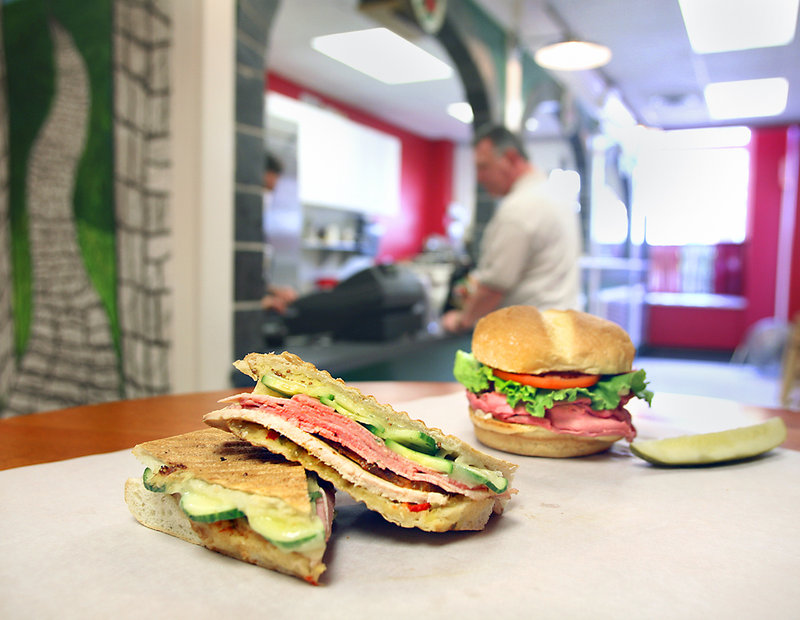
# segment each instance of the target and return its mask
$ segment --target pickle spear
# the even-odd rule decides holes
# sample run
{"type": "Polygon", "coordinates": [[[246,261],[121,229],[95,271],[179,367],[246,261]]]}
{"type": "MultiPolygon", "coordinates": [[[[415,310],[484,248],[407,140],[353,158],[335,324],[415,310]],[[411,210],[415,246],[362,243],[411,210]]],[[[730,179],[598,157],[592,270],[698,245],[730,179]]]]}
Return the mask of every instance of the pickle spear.
{"type": "Polygon", "coordinates": [[[655,465],[678,466],[706,465],[751,458],[767,452],[780,445],[786,439],[787,433],[784,421],[777,416],[759,424],[722,431],[703,434],[689,435],[657,440],[647,440],[635,441],[630,445],[631,453],[655,465]]]}

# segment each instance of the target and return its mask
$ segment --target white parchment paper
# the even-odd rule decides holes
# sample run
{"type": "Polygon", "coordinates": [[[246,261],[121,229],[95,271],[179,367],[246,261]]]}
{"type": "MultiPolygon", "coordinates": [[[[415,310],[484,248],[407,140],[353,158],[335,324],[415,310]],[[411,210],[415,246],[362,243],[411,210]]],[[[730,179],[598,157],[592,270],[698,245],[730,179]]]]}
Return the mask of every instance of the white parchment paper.
{"type": "MultiPolygon", "coordinates": [[[[623,445],[604,455],[564,460],[529,458],[484,450],[520,464],[514,485],[519,491],[502,517],[494,517],[483,532],[434,534],[395,527],[339,493],[335,532],[326,556],[327,570],[319,587],[222,556],[141,526],[131,517],[123,500],[124,479],[141,474],[141,464],[127,451],[3,471],[0,479],[0,618],[215,618],[240,616],[272,618],[710,618],[800,618],[800,453],[779,449],[760,459],[721,467],[690,469],[657,469],[631,456],[623,445]]],[[[462,394],[405,403],[409,414],[477,445],[462,394]]],[[[645,420],[637,424],[643,436],[658,436],[675,429],[645,420]]],[[[725,427],[724,412],[708,411],[701,427],[725,427]]]]}

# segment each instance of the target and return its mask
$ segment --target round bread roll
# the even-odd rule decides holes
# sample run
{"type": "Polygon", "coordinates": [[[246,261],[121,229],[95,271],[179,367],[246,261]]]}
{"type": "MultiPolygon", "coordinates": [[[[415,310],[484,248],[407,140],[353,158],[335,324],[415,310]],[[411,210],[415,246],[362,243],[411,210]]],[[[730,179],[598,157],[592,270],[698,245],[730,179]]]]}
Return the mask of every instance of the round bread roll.
{"type": "Polygon", "coordinates": [[[635,348],[625,330],[613,322],[585,313],[572,310],[539,310],[531,306],[511,306],[491,312],[477,322],[472,339],[472,353],[477,360],[491,367],[508,372],[538,374],[553,371],[574,371],[592,374],[617,374],[631,371],[635,348]]]}
{"type": "Polygon", "coordinates": [[[502,451],[520,455],[559,458],[564,458],[591,455],[608,450],[621,436],[586,437],[550,431],[540,427],[529,425],[503,422],[490,417],[485,417],[471,408],[469,408],[470,416],[478,440],[485,445],[502,451]]]}

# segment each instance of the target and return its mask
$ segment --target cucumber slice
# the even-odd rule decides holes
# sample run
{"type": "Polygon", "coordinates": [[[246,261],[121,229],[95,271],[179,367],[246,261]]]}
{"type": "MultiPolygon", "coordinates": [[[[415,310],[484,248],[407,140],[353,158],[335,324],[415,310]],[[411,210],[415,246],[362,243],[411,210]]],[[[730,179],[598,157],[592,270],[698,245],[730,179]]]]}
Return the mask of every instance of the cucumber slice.
{"type": "Polygon", "coordinates": [[[277,546],[287,550],[294,549],[319,537],[324,536],[323,527],[320,520],[297,522],[272,514],[262,513],[248,516],[248,521],[251,528],[265,538],[277,546]]]}
{"type": "Polygon", "coordinates": [[[334,408],[335,400],[335,395],[331,394],[326,394],[324,395],[318,396],[318,400],[323,404],[334,408]]]}
{"type": "Polygon", "coordinates": [[[143,473],[142,478],[144,487],[149,491],[163,493],[166,489],[166,483],[159,484],[152,481],[155,475],[155,474],[150,468],[146,468],[143,473]]]}
{"type": "Polygon", "coordinates": [[[262,384],[267,388],[285,397],[290,397],[302,391],[296,384],[292,382],[273,375],[265,375],[261,377],[260,382],[262,384]]]}
{"type": "Polygon", "coordinates": [[[323,404],[333,408],[337,412],[359,423],[367,428],[374,434],[381,436],[384,431],[384,427],[371,417],[356,412],[342,404],[333,394],[326,394],[317,397],[319,401],[323,404]]]}
{"type": "Polygon", "coordinates": [[[434,438],[424,432],[411,429],[388,428],[388,429],[376,424],[361,421],[360,424],[376,435],[386,440],[391,440],[401,444],[418,452],[430,455],[435,455],[438,450],[437,444],[434,438]]]}
{"type": "Polygon", "coordinates": [[[787,433],[785,424],[782,419],[777,417],[760,424],[718,432],[694,435],[689,435],[659,440],[634,441],[630,446],[633,454],[653,464],[672,466],[703,465],[750,458],[764,453],[778,446],[786,439],[787,433]]]}
{"type": "Polygon", "coordinates": [[[234,504],[219,498],[204,494],[191,491],[185,491],[181,496],[180,503],[180,507],[187,515],[191,520],[202,522],[211,522],[239,518],[245,516],[244,512],[238,509],[234,504]]]}
{"type": "Polygon", "coordinates": [[[499,472],[468,465],[461,463],[455,463],[451,476],[455,480],[468,485],[484,485],[492,491],[496,493],[502,493],[506,491],[508,487],[508,480],[499,472]]]}
{"type": "Polygon", "coordinates": [[[410,429],[388,428],[378,435],[387,440],[391,440],[401,444],[414,450],[428,455],[432,455],[436,454],[438,447],[435,439],[426,433],[416,430],[410,429]]]}
{"type": "Polygon", "coordinates": [[[382,436],[385,430],[382,426],[373,423],[361,421],[359,423],[372,433],[377,436],[382,436]]]}
{"type": "Polygon", "coordinates": [[[446,474],[450,474],[453,470],[454,462],[443,458],[422,453],[405,446],[391,439],[386,439],[385,444],[387,448],[416,463],[438,472],[446,474]]]}

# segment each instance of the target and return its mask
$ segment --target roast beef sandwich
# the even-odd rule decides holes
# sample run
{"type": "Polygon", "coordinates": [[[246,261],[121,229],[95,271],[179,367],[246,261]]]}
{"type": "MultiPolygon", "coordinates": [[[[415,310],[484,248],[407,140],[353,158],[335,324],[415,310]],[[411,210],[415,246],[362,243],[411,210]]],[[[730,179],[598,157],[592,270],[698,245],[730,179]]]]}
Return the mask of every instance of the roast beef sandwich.
{"type": "Polygon", "coordinates": [[[125,500],[135,518],[143,525],[246,562],[298,577],[315,585],[325,569],[323,558],[333,519],[334,490],[298,465],[240,440],[221,430],[208,428],[203,430],[137,445],[132,451],[146,467],[142,478],[130,478],[125,484],[125,500]]]}
{"type": "Polygon", "coordinates": [[[515,465],[480,452],[458,439],[377,401],[292,354],[252,354],[235,363],[236,367],[256,380],[255,390],[221,401],[226,406],[205,416],[205,423],[226,430],[254,445],[263,447],[301,465],[396,525],[430,531],[481,530],[492,514],[502,512],[512,492],[510,485],[515,465]]]}
{"type": "Polygon", "coordinates": [[[466,387],[470,416],[478,440],[485,445],[514,454],[549,457],[572,457],[602,452],[621,439],[631,440],[637,435],[625,403],[635,397],[651,402],[652,393],[648,390],[645,371],[632,369],[635,349],[626,331],[613,322],[583,312],[551,310],[540,311],[530,306],[512,306],[495,311],[479,320],[473,332],[471,353],[457,351],[454,369],[454,377],[466,387]]]}

